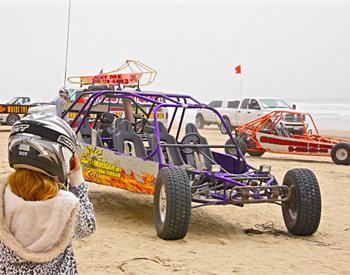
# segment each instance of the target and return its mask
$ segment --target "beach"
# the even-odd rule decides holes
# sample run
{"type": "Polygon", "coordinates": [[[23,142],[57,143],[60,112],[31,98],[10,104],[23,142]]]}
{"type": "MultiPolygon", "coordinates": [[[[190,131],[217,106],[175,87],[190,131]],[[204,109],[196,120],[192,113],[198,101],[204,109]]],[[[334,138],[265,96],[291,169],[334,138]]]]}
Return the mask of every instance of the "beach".
{"type": "MultiPolygon", "coordinates": [[[[261,204],[247,205],[241,208],[234,206],[211,206],[192,209],[189,232],[184,239],[175,241],[164,241],[157,236],[153,221],[153,196],[126,191],[89,182],[90,191],[89,196],[94,206],[97,223],[97,230],[92,236],[79,240],[72,240],[80,274],[283,274],[350,274],[350,212],[348,207],[350,195],[350,166],[335,165],[329,157],[296,156],[266,153],[261,157],[246,156],[247,162],[257,168],[262,164],[269,164],[273,167],[271,172],[281,184],[285,173],[291,168],[308,168],[314,172],[319,182],[322,199],[322,212],[320,226],[314,236],[300,237],[289,234],[284,224],[280,206],[273,204],[261,204]]],[[[7,142],[9,131],[0,130],[1,161],[1,178],[5,177],[13,170],[8,166],[7,155],[7,142]]],[[[228,138],[221,134],[217,127],[211,126],[203,128],[202,135],[206,136],[210,144],[222,144],[228,138]]],[[[330,131],[333,136],[342,136],[346,139],[350,139],[349,132],[330,131]]],[[[9,128],[4,125],[1,129],[9,128]]]]}

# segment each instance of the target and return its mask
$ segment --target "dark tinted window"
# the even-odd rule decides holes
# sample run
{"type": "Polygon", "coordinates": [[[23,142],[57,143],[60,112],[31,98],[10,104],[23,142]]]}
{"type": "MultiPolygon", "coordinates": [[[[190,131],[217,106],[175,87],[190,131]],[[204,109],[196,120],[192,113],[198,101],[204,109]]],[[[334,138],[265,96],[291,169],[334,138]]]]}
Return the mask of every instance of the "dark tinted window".
{"type": "Polygon", "coordinates": [[[250,99],[244,99],[241,106],[241,109],[247,109],[248,103],[250,99]]]}
{"type": "Polygon", "coordinates": [[[222,101],[213,101],[209,103],[209,106],[216,108],[221,107],[222,103],[222,101]]]}
{"type": "Polygon", "coordinates": [[[235,100],[237,101],[229,101],[228,104],[228,108],[232,108],[237,109],[240,102],[241,101],[235,100]]]}
{"type": "Polygon", "coordinates": [[[258,101],[254,99],[253,98],[250,102],[249,107],[249,109],[255,109],[259,108],[260,110],[260,107],[258,101]]]}

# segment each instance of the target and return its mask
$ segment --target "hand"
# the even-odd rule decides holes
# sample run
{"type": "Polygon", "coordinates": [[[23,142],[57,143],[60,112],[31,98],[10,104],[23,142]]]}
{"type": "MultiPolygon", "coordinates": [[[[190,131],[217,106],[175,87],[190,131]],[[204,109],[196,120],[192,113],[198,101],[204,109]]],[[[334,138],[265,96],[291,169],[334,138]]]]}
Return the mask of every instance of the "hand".
{"type": "Polygon", "coordinates": [[[80,162],[80,160],[77,154],[74,154],[71,165],[71,168],[68,174],[69,180],[69,184],[72,186],[77,186],[84,182],[85,181],[82,172],[82,168],[80,162]]]}
{"type": "Polygon", "coordinates": [[[75,153],[72,160],[69,173],[67,174],[70,175],[74,172],[80,170],[81,170],[81,166],[79,156],[75,153]]]}

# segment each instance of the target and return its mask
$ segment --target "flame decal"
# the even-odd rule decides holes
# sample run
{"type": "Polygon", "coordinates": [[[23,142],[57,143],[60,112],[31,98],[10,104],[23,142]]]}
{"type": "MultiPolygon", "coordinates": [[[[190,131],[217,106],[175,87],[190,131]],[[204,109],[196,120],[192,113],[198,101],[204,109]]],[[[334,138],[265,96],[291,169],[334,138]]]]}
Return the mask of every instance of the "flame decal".
{"type": "Polygon", "coordinates": [[[103,154],[103,149],[97,148],[90,146],[86,146],[87,150],[80,156],[83,169],[83,175],[86,180],[109,186],[125,189],[134,192],[140,192],[150,194],[154,194],[155,176],[145,172],[141,172],[140,174],[136,174],[132,171],[127,171],[119,165],[114,164],[109,162],[104,159],[103,154]]]}

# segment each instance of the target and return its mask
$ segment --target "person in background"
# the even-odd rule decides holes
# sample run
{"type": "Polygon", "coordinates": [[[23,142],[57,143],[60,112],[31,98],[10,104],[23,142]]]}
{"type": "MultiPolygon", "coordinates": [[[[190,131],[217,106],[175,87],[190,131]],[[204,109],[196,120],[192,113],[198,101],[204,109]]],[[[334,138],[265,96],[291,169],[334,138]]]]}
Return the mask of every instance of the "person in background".
{"type": "MultiPolygon", "coordinates": [[[[67,99],[68,94],[68,90],[67,89],[63,87],[64,88],[60,88],[59,93],[59,98],[55,100],[56,111],[56,115],[60,118],[63,112],[63,103],[68,102],[68,97],[67,99]]],[[[68,113],[63,119],[66,121],[68,121],[68,113]]]]}
{"type": "Polygon", "coordinates": [[[88,186],[83,177],[82,170],[76,150],[80,144],[75,133],[67,123],[57,116],[46,114],[37,114],[24,117],[15,123],[10,134],[8,147],[9,165],[16,170],[7,178],[0,182],[0,274],[78,274],[77,265],[72,246],[72,238],[78,238],[87,237],[96,230],[96,222],[92,205],[88,197],[88,186]]]}

